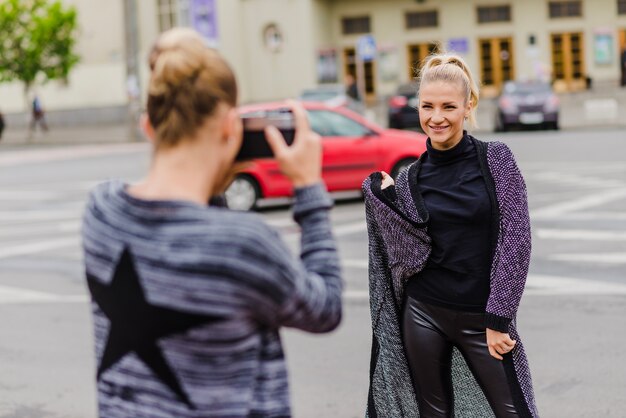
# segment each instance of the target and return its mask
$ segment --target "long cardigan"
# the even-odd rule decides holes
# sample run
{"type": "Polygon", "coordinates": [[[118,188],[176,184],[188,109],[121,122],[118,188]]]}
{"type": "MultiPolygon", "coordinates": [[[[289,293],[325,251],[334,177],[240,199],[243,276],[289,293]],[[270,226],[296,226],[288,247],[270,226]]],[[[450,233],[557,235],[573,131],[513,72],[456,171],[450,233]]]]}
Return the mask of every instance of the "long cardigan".
{"type": "MultiPolygon", "coordinates": [[[[391,201],[381,191],[382,174],[374,173],[363,182],[369,241],[369,282],[370,304],[373,334],[370,370],[370,384],[366,416],[373,418],[400,418],[419,417],[418,407],[401,335],[400,318],[406,282],[425,266],[431,251],[431,241],[427,230],[428,216],[417,182],[423,157],[401,173],[396,180],[397,200],[391,201]]],[[[490,275],[490,292],[486,308],[485,327],[508,333],[517,342],[513,350],[503,356],[503,364],[516,408],[521,417],[538,417],[528,364],[523,345],[516,329],[516,314],[523,291],[529,266],[531,247],[530,226],[525,183],[510,149],[501,142],[482,142],[470,136],[470,140],[475,144],[482,173],[485,179],[492,208],[492,261],[490,275]]],[[[493,413],[480,387],[474,378],[460,352],[455,347],[453,351],[452,370],[455,416],[460,418],[477,417],[494,417],[493,413]]]]}

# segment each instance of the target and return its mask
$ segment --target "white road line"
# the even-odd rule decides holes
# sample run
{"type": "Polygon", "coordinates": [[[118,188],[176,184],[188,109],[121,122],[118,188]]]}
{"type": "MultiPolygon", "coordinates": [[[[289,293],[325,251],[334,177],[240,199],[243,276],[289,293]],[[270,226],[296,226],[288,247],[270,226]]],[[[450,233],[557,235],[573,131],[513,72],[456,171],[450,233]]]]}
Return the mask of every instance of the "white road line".
{"type": "Polygon", "coordinates": [[[17,238],[22,239],[34,237],[40,237],[52,234],[63,233],[75,233],[80,231],[81,225],[81,221],[75,220],[77,221],[71,221],[59,222],[55,221],[51,223],[44,223],[4,226],[0,225],[0,241],[13,238],[17,238]]]}
{"type": "Polygon", "coordinates": [[[626,284],[609,282],[589,279],[582,279],[543,275],[529,275],[527,280],[525,293],[536,295],[626,295],[626,284]]]}
{"type": "Polygon", "coordinates": [[[520,164],[524,169],[535,170],[539,171],[544,170],[548,167],[552,169],[556,168],[560,170],[577,171],[608,172],[615,172],[626,171],[626,163],[622,162],[602,162],[574,161],[545,161],[543,162],[537,161],[527,162],[520,164]]]}
{"type": "Polygon", "coordinates": [[[534,211],[531,211],[531,220],[546,221],[560,220],[575,221],[621,221],[626,220],[626,212],[609,211],[599,212],[601,211],[573,213],[567,213],[554,217],[545,217],[535,218],[533,215],[534,211]]]}
{"type": "Polygon", "coordinates": [[[349,235],[367,230],[367,225],[365,220],[360,221],[341,225],[333,227],[333,232],[336,237],[349,235]]]}
{"type": "Polygon", "coordinates": [[[621,199],[626,198],[626,188],[619,188],[585,196],[574,200],[563,202],[537,209],[531,211],[531,217],[537,219],[542,219],[559,218],[566,213],[598,206],[621,199]]]}
{"type": "Polygon", "coordinates": [[[536,181],[560,184],[567,184],[579,187],[596,187],[600,188],[619,187],[624,187],[625,183],[622,181],[615,179],[610,179],[599,177],[593,177],[574,173],[554,172],[543,172],[531,175],[530,178],[536,181]]]}
{"type": "Polygon", "coordinates": [[[541,239],[568,240],[602,241],[626,241],[626,231],[603,231],[593,230],[561,229],[538,229],[536,232],[536,236],[541,239]]]}
{"type": "MultiPolygon", "coordinates": [[[[367,226],[364,220],[361,221],[345,224],[332,227],[333,235],[336,237],[334,238],[353,234],[367,230],[367,226]]],[[[293,244],[298,243],[300,240],[301,234],[299,230],[292,230],[294,231],[283,232],[281,235],[284,241],[288,243],[293,244]]]]}
{"type": "MultiPolygon", "coordinates": [[[[562,277],[545,275],[529,275],[527,281],[524,294],[530,296],[549,296],[572,295],[614,296],[612,295],[626,296],[626,284],[599,281],[595,280],[562,277]]],[[[369,295],[367,290],[351,290],[344,291],[344,299],[348,301],[361,301],[368,300],[369,295]]]]}
{"type": "Polygon", "coordinates": [[[45,303],[85,303],[89,301],[88,295],[62,295],[43,292],[27,289],[3,286],[0,286],[0,304],[22,304],[45,303]]]}
{"type": "Polygon", "coordinates": [[[60,199],[63,197],[63,193],[59,192],[44,191],[34,190],[0,190],[0,200],[5,201],[40,201],[45,200],[60,199]]]}
{"type": "Polygon", "coordinates": [[[135,152],[148,151],[152,148],[149,143],[134,143],[132,144],[100,145],[85,145],[69,147],[40,149],[34,150],[6,151],[0,155],[0,167],[7,167],[25,164],[65,160],[70,160],[98,156],[133,153],[135,152]]]}
{"type": "Polygon", "coordinates": [[[73,237],[32,243],[12,246],[7,248],[0,248],[0,259],[4,259],[19,256],[29,255],[46,251],[54,250],[71,247],[76,247],[80,245],[80,239],[77,235],[73,237]]]}
{"type": "MultiPolygon", "coordinates": [[[[626,294],[626,283],[623,284],[606,282],[592,279],[584,279],[535,274],[529,274],[526,285],[527,289],[535,293],[557,292],[559,294],[582,293],[589,292],[589,294],[626,294]]],[[[344,259],[340,261],[344,268],[347,267],[363,269],[368,269],[368,260],[364,259],[344,259]]],[[[622,262],[626,264],[626,253],[609,254],[610,257],[619,258],[622,262]]]]}
{"type": "Polygon", "coordinates": [[[593,264],[616,265],[626,265],[626,252],[622,252],[620,253],[591,253],[581,254],[577,253],[565,254],[556,254],[548,256],[548,259],[558,261],[562,261],[581,264],[593,264]]]}
{"type": "Polygon", "coordinates": [[[80,208],[64,210],[34,210],[12,211],[6,211],[0,212],[0,222],[41,221],[48,221],[67,220],[81,218],[84,206],[81,204],[80,208]]]}
{"type": "Polygon", "coordinates": [[[368,264],[369,266],[368,260],[364,260],[344,259],[341,263],[343,267],[349,268],[364,269],[368,269],[368,264]]]}

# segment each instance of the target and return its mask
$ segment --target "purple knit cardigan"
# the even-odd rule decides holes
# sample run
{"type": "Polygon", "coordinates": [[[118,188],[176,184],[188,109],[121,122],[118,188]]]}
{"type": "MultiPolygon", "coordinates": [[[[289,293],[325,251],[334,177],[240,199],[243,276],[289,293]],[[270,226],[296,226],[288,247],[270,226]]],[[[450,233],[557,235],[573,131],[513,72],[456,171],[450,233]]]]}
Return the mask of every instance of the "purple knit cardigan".
{"type": "MultiPolygon", "coordinates": [[[[365,199],[369,241],[369,287],[373,338],[370,371],[370,386],[366,416],[371,417],[397,418],[420,417],[403,346],[399,320],[406,282],[423,268],[431,252],[431,241],[427,231],[428,215],[417,186],[417,179],[422,160],[400,173],[396,181],[397,200],[392,202],[381,191],[382,174],[374,172],[363,184],[365,199]]],[[[538,418],[528,363],[522,342],[516,330],[515,318],[526,280],[531,252],[531,236],[525,184],[511,151],[505,144],[498,142],[482,142],[470,136],[470,140],[476,145],[480,164],[492,203],[493,228],[497,232],[492,243],[493,255],[490,277],[490,291],[486,311],[486,327],[508,333],[517,343],[512,352],[504,355],[503,363],[517,410],[521,417],[538,418]]],[[[455,417],[494,417],[493,413],[483,393],[457,348],[453,350],[452,370],[455,417]]]]}

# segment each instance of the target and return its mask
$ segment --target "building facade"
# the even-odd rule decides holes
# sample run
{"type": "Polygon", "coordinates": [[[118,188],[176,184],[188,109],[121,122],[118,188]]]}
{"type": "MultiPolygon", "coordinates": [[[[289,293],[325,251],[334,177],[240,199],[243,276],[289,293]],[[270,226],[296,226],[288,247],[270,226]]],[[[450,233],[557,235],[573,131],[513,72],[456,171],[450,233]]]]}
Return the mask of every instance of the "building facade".
{"type": "MultiPolygon", "coordinates": [[[[66,83],[52,82],[37,89],[49,113],[57,113],[66,121],[108,121],[123,119],[130,95],[144,95],[149,73],[145,62],[151,45],[160,32],[174,26],[193,26],[200,29],[209,43],[219,49],[235,69],[240,86],[242,103],[295,97],[303,89],[322,83],[342,83],[347,73],[357,74],[357,45],[366,35],[376,43],[377,55],[362,65],[362,76],[368,99],[373,100],[392,94],[398,85],[412,81],[421,60],[436,48],[456,52],[465,57],[480,81],[483,95],[495,94],[506,80],[542,78],[554,81],[556,89],[564,92],[585,89],[589,82],[619,85],[622,49],[626,48],[626,0],[256,0],[136,0],[139,70],[137,78],[128,78],[124,14],[124,0],[100,3],[89,0],[64,0],[78,8],[80,25],[79,53],[83,58],[66,83]]],[[[6,113],[22,112],[27,106],[20,84],[0,84],[0,107],[6,113]]]]}

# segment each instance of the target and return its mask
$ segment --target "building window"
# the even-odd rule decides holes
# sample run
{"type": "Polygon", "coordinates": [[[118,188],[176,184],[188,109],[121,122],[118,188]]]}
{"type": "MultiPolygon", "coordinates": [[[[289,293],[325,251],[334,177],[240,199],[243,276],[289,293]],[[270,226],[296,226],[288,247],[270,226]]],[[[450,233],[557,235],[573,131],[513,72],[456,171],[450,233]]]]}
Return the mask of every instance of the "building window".
{"type": "Polygon", "coordinates": [[[617,0],[618,12],[618,14],[626,14],[626,0],[617,0]]]}
{"type": "Polygon", "coordinates": [[[479,47],[481,71],[481,80],[483,85],[499,87],[506,81],[515,79],[514,70],[514,55],[512,38],[508,37],[506,38],[487,38],[479,40],[479,47]]]}
{"type": "Polygon", "coordinates": [[[511,7],[508,5],[501,6],[481,6],[477,7],[477,13],[478,23],[508,22],[512,21],[511,20],[511,7]]]}
{"type": "Polygon", "coordinates": [[[370,25],[370,16],[363,16],[359,17],[342,18],[342,32],[344,35],[355,34],[362,34],[371,32],[370,25]]]}
{"type": "Polygon", "coordinates": [[[175,0],[157,0],[157,10],[159,25],[159,30],[162,32],[168,30],[172,28],[176,25],[177,15],[177,6],[175,0]]]}
{"type": "Polygon", "coordinates": [[[549,14],[550,18],[577,17],[582,17],[582,1],[549,1],[549,14]]]}
{"type": "Polygon", "coordinates": [[[426,58],[437,50],[437,44],[430,42],[432,43],[428,43],[412,44],[408,45],[408,62],[409,66],[408,71],[408,80],[414,80],[418,74],[426,58]]]}
{"type": "Polygon", "coordinates": [[[585,68],[584,61],[583,34],[579,32],[576,33],[552,34],[551,38],[552,48],[552,62],[554,78],[557,80],[563,80],[566,84],[569,90],[581,89],[584,85],[585,68]]]}
{"type": "Polygon", "coordinates": [[[416,12],[407,12],[405,15],[406,28],[409,29],[421,28],[436,27],[438,26],[438,13],[435,9],[434,11],[416,12]]]}

